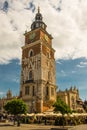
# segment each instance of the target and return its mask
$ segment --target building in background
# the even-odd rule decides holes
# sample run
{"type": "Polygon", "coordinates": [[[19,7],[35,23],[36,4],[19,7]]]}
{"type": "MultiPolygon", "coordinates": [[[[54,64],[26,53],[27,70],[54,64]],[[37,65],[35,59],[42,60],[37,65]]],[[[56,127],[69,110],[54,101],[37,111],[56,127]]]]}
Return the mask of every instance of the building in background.
{"type": "Polygon", "coordinates": [[[79,91],[75,86],[74,88],[72,87],[69,89],[67,89],[64,91],[59,90],[57,93],[57,97],[60,97],[71,109],[71,110],[79,112],[83,112],[84,111],[83,108],[83,103],[79,96],[79,91]]]}
{"type": "Polygon", "coordinates": [[[38,7],[38,11],[35,17],[35,21],[31,24],[31,31],[27,32],[27,30],[24,35],[25,35],[25,44],[22,48],[22,57],[21,76],[21,81],[20,92],[20,96],[26,103],[29,109],[28,113],[29,112],[43,112],[50,108],[48,106],[49,102],[56,101],[56,77],[55,60],[54,55],[55,51],[52,47],[52,37],[46,30],[47,25],[43,22],[43,18],[39,8],[38,7]]]}
{"type": "Polygon", "coordinates": [[[4,106],[7,102],[12,100],[13,99],[18,97],[16,96],[12,96],[12,93],[10,89],[9,89],[6,95],[6,97],[1,98],[0,101],[0,113],[4,113],[5,111],[4,110],[4,106]]]}

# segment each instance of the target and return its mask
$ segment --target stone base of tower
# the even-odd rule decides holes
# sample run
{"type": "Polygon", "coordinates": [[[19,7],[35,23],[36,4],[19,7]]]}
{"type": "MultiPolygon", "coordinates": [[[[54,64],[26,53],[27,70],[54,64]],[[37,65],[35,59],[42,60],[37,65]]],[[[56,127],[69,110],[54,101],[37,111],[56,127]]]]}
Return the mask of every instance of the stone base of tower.
{"type": "Polygon", "coordinates": [[[51,102],[50,100],[48,105],[48,100],[47,102],[43,102],[43,100],[36,101],[28,99],[29,100],[25,99],[22,98],[22,99],[26,104],[28,109],[27,112],[30,113],[42,113],[47,111],[51,108],[52,108],[51,102]],[[50,104],[50,105],[49,106],[49,104],[50,104]]]}
{"type": "Polygon", "coordinates": [[[39,102],[37,102],[36,105],[36,112],[39,113],[45,112],[51,108],[43,103],[39,102]]]}
{"type": "Polygon", "coordinates": [[[36,112],[38,113],[42,113],[43,111],[43,101],[41,100],[39,101],[37,101],[36,104],[36,112]]]}
{"type": "Polygon", "coordinates": [[[47,106],[43,106],[43,112],[47,112],[45,111],[49,110],[49,107],[47,106]]]}
{"type": "Polygon", "coordinates": [[[42,104],[39,102],[37,102],[36,105],[35,109],[36,111],[34,112],[38,113],[42,113],[48,111],[52,106],[51,107],[45,106],[47,105],[42,104]]]}
{"type": "Polygon", "coordinates": [[[43,80],[38,80],[40,81],[29,82],[31,83],[26,83],[22,85],[22,92],[20,92],[20,96],[21,96],[23,101],[27,104],[28,108],[28,113],[40,113],[44,112],[48,110],[52,107],[53,102],[57,101],[56,100],[56,85],[54,85],[50,83],[43,80]],[[29,86],[30,93],[26,94],[25,91],[26,93],[26,89],[24,88],[28,87],[29,86]]]}

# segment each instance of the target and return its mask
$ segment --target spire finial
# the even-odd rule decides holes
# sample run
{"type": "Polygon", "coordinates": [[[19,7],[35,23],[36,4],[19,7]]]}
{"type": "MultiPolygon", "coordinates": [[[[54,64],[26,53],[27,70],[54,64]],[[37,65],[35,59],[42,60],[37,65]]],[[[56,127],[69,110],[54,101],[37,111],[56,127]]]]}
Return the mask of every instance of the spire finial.
{"type": "Polygon", "coordinates": [[[38,5],[38,13],[40,13],[40,7],[38,5]]]}

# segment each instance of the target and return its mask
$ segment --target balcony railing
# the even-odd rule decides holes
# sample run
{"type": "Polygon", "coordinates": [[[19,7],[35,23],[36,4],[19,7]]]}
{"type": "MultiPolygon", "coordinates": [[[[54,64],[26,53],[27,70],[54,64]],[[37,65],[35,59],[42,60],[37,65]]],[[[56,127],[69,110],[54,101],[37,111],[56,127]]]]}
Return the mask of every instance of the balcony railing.
{"type": "Polygon", "coordinates": [[[34,83],[34,80],[32,79],[30,80],[26,80],[25,83],[34,83]]]}

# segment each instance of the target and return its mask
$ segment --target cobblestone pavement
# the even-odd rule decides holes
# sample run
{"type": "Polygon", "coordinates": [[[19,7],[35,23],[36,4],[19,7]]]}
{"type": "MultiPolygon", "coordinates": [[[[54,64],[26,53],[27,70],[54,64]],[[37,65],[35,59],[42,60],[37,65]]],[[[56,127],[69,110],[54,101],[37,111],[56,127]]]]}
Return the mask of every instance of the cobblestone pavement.
{"type": "MultiPolygon", "coordinates": [[[[42,124],[38,125],[32,124],[33,125],[29,124],[21,124],[20,127],[14,126],[13,126],[11,122],[11,124],[1,123],[0,124],[0,130],[51,130],[49,129],[56,127],[54,128],[59,128],[59,126],[43,125],[45,124],[41,125],[42,124]]],[[[80,125],[76,126],[67,126],[68,128],[68,130],[87,130],[87,125],[80,125]]]]}
{"type": "Polygon", "coordinates": [[[74,128],[68,129],[71,130],[87,130],[87,124],[83,124],[85,125],[79,125],[72,127],[74,128]]]}

